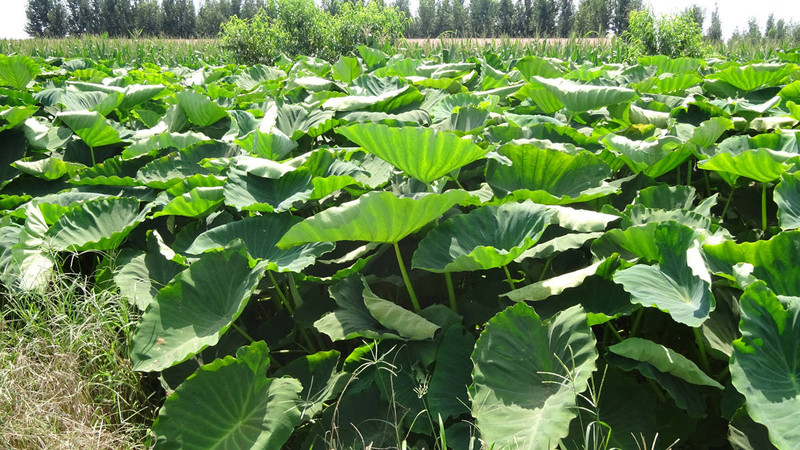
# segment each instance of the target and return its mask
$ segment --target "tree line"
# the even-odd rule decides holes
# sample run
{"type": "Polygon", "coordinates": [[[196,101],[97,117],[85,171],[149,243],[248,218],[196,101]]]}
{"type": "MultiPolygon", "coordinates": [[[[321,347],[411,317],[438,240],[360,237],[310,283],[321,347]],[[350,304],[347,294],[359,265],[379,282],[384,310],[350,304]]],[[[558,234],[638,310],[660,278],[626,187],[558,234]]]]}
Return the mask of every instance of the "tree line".
{"type": "MultiPolygon", "coordinates": [[[[334,16],[344,2],[374,1],[393,7],[402,12],[410,19],[404,35],[411,38],[429,38],[441,36],[468,37],[553,37],[622,35],[628,28],[630,13],[643,8],[643,0],[420,0],[416,12],[410,10],[410,0],[322,0],[321,7],[334,16]]],[[[274,8],[284,0],[204,0],[197,10],[192,0],[28,0],[26,32],[33,37],[56,37],[107,34],[117,38],[144,35],[184,38],[217,36],[221,24],[234,15],[245,20],[254,17],[260,8],[274,8]]],[[[753,18],[745,30],[734,32],[733,40],[771,39],[780,41],[791,40],[800,42],[800,26],[770,16],[763,34],[753,18]]],[[[721,41],[722,33],[719,12],[716,8],[711,14],[706,37],[713,41],[721,41]]],[[[684,10],[700,27],[704,27],[706,11],[696,5],[684,10]]]]}
{"type": "Polygon", "coordinates": [[[142,35],[187,38],[201,36],[216,36],[220,29],[220,25],[234,15],[244,19],[253,17],[259,9],[266,6],[268,0],[205,0],[197,11],[192,0],[28,0],[26,11],[27,20],[25,30],[32,37],[57,37],[107,34],[114,37],[126,37],[142,35]]]}
{"type": "MultiPolygon", "coordinates": [[[[412,20],[406,31],[406,37],[435,37],[445,33],[460,37],[515,37],[584,35],[593,32],[602,35],[609,31],[619,34],[627,29],[627,18],[631,10],[642,8],[642,0],[580,0],[578,4],[571,0],[420,0],[417,12],[411,13],[409,0],[386,0],[389,6],[394,6],[412,20]]],[[[33,37],[50,37],[79,36],[85,34],[106,34],[116,37],[134,35],[164,36],[173,37],[214,36],[219,32],[220,25],[233,15],[243,19],[252,18],[260,8],[269,6],[281,0],[204,0],[197,11],[192,0],[29,0],[26,11],[27,17],[26,32],[33,37]]],[[[358,2],[362,0],[322,0],[322,8],[334,15],[343,2],[358,2]]],[[[383,4],[385,0],[372,0],[383,4]]]]}
{"type": "MultiPolygon", "coordinates": [[[[620,35],[627,29],[629,12],[643,8],[642,0],[580,0],[577,4],[572,0],[472,0],[467,4],[462,0],[420,0],[418,10],[407,33],[409,37],[427,38],[447,34],[458,37],[569,37],[573,35],[584,36],[589,35],[604,36],[610,31],[620,35]]],[[[396,7],[410,15],[408,0],[396,0],[396,7]]]]}

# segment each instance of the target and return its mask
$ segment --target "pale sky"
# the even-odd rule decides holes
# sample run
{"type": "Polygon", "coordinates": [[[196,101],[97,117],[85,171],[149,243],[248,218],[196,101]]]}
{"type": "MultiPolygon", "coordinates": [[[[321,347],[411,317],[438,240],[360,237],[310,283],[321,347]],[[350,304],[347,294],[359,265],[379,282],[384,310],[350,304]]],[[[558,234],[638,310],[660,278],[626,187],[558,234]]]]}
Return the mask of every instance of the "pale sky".
{"type": "MultiPolygon", "coordinates": [[[[697,4],[706,9],[706,22],[703,27],[708,28],[711,13],[715,4],[719,4],[724,37],[729,37],[737,26],[741,30],[745,30],[750,17],[756,18],[763,33],[768,15],[772,12],[777,20],[782,18],[788,22],[793,21],[800,24],[800,1],[794,0],[743,0],[645,0],[658,15],[677,12],[693,4],[697,4]]],[[[25,11],[26,0],[0,0],[0,38],[25,38],[24,25],[26,20],[25,11]]],[[[419,0],[411,0],[412,8],[416,6],[419,0]]],[[[195,0],[196,4],[200,4],[200,0],[195,0]]]]}

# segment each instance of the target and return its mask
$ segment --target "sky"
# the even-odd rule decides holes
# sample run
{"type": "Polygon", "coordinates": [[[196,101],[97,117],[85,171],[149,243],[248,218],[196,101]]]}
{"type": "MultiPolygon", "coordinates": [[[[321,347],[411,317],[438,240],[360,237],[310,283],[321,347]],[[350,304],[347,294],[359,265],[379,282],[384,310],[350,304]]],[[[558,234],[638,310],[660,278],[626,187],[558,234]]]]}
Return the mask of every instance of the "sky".
{"type": "MultiPolygon", "coordinates": [[[[703,27],[708,27],[711,13],[717,3],[719,5],[720,15],[724,36],[729,37],[737,27],[741,30],[745,30],[750,17],[755,17],[762,31],[770,13],[774,13],[777,20],[782,18],[788,22],[793,21],[800,24],[800,0],[760,0],[756,3],[750,0],[646,0],[646,4],[650,6],[657,15],[675,13],[693,4],[697,4],[706,10],[706,22],[703,27]]],[[[7,38],[18,39],[28,37],[24,31],[26,0],[0,0],[0,38],[7,38]]],[[[411,0],[412,8],[416,6],[418,0],[411,0]]],[[[200,0],[195,0],[196,4],[200,4],[200,0]]]]}

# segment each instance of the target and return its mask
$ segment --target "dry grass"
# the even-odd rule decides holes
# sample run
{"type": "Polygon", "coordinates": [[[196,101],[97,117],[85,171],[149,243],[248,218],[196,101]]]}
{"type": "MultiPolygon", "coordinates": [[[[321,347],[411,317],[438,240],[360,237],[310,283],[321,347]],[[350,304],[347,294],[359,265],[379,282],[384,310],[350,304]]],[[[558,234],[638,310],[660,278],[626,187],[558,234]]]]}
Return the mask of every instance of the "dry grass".
{"type": "Polygon", "coordinates": [[[126,305],[111,294],[86,291],[81,283],[65,281],[46,295],[6,295],[0,302],[0,448],[40,449],[102,449],[143,448],[149,420],[153,417],[153,407],[142,390],[139,376],[132,371],[125,353],[130,323],[126,305]]]}

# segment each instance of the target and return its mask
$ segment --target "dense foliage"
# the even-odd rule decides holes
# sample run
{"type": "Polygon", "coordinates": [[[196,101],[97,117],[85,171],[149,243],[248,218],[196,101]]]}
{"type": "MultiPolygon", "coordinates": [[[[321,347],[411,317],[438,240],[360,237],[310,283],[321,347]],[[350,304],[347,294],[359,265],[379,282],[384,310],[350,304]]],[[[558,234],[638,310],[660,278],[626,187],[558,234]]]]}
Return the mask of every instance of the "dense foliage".
{"type": "Polygon", "coordinates": [[[800,53],[781,53],[772,61],[747,64],[690,58],[644,57],[631,64],[578,64],[547,58],[486,53],[453,62],[447,53],[419,60],[360,46],[357,57],[277,59],[276,65],[179,67],[163,68],[152,64],[112,67],[90,60],[0,55],[0,141],[5,149],[0,166],[0,281],[5,292],[48,292],[55,273],[89,278],[96,290],[114,290],[143,313],[132,338],[131,363],[136,370],[154,375],[168,394],[152,428],[157,447],[167,448],[492,448],[664,448],[676,441],[692,448],[795,448],[800,439],[793,415],[799,407],[800,333],[800,143],[795,128],[800,120],[800,53]]]}
{"type": "Polygon", "coordinates": [[[341,55],[352,54],[359,45],[368,45],[379,47],[392,44],[401,39],[407,23],[406,17],[395,9],[373,2],[364,4],[343,3],[334,15],[318,8],[312,0],[282,0],[269,3],[268,8],[262,9],[251,19],[244,20],[234,17],[222,25],[220,36],[221,45],[234,54],[239,62],[251,64],[260,63],[270,63],[281,54],[290,56],[305,55],[334,59],[341,55]]]}
{"type": "Polygon", "coordinates": [[[623,37],[631,47],[632,56],[659,55],[664,55],[674,58],[682,56],[698,57],[710,52],[708,48],[704,47],[702,29],[690,11],[675,15],[656,18],[652,12],[648,10],[631,11],[629,26],[623,37]]]}
{"type": "MultiPolygon", "coordinates": [[[[318,5],[328,13],[336,17],[342,8],[352,8],[361,13],[370,8],[370,3],[394,8],[411,20],[403,30],[408,38],[464,37],[605,37],[609,32],[619,37],[628,30],[630,13],[644,9],[643,0],[420,0],[412,12],[409,0],[378,1],[322,0],[318,5]]],[[[281,8],[282,0],[202,0],[195,11],[193,0],[28,0],[26,30],[32,37],[57,37],[107,34],[114,37],[145,36],[182,37],[216,37],[222,25],[232,17],[242,20],[252,19],[261,8],[267,9],[273,17],[274,11],[281,8]]],[[[732,38],[733,43],[768,43],[773,46],[788,44],[800,45],[800,25],[771,15],[762,32],[753,18],[744,30],[736,30],[732,38]]],[[[694,4],[685,10],[712,43],[723,39],[718,8],[710,12],[694,4]],[[711,18],[706,21],[707,12],[711,18]]],[[[298,6],[288,1],[289,6],[298,6]]]]}

